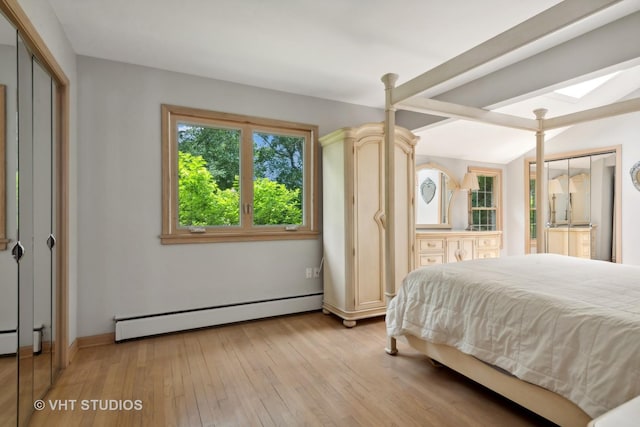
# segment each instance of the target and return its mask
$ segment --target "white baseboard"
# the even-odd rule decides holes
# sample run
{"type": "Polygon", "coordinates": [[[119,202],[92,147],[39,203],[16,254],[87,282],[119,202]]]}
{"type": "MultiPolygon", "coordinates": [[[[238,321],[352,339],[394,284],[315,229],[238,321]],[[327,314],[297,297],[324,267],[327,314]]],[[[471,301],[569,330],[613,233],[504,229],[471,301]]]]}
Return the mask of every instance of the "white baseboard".
{"type": "Polygon", "coordinates": [[[155,315],[130,317],[122,316],[115,316],[115,338],[116,342],[129,339],[199,328],[275,316],[317,310],[321,309],[323,297],[322,293],[304,296],[273,300],[239,304],[180,312],[155,315]]]}

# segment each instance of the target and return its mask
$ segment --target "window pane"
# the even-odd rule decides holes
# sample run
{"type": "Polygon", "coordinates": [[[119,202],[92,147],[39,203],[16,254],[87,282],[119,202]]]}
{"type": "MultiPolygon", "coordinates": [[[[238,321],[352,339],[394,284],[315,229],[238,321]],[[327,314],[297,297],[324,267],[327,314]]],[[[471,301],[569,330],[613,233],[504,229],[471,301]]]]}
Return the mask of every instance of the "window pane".
{"type": "Polygon", "coordinates": [[[237,129],[217,128],[178,122],[177,128],[178,152],[178,222],[180,227],[199,226],[240,226],[240,151],[241,131],[237,129]]]}
{"type": "Polygon", "coordinates": [[[494,177],[488,176],[483,176],[483,187],[480,189],[485,192],[484,203],[483,207],[494,207],[493,200],[493,187],[494,177]]]}
{"type": "Polygon", "coordinates": [[[497,230],[497,211],[493,209],[484,209],[480,210],[473,210],[472,212],[473,230],[497,230]]]}
{"type": "Polygon", "coordinates": [[[485,205],[486,193],[482,191],[478,191],[477,193],[478,199],[478,206],[481,207],[485,207],[485,205]]]}
{"type": "Polygon", "coordinates": [[[254,196],[253,205],[253,225],[303,225],[304,175],[304,154],[305,138],[301,136],[295,136],[262,132],[253,132],[253,173],[254,196]]]}
{"type": "Polygon", "coordinates": [[[534,179],[530,180],[530,207],[533,209],[537,208],[536,207],[536,182],[534,179]]]}
{"type": "Polygon", "coordinates": [[[537,231],[536,226],[537,223],[536,218],[536,210],[530,210],[530,237],[531,239],[535,239],[537,235],[537,231]]]}

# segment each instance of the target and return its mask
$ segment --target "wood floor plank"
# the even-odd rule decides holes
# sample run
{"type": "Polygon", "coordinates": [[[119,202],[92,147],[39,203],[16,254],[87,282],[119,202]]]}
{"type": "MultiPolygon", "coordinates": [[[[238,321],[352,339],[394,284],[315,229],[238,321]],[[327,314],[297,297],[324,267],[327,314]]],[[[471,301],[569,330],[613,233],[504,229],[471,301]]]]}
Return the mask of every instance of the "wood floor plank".
{"type": "Polygon", "coordinates": [[[394,357],[384,353],[385,327],[383,319],[360,320],[355,328],[347,329],[334,317],[312,312],[156,337],[100,347],[81,349],[45,399],[82,401],[87,399],[142,401],[142,410],[69,410],[54,410],[49,406],[32,417],[31,426],[206,426],[397,426],[468,427],[497,426],[521,427],[553,425],[446,368],[434,368],[424,356],[399,343],[400,353],[394,357]]]}

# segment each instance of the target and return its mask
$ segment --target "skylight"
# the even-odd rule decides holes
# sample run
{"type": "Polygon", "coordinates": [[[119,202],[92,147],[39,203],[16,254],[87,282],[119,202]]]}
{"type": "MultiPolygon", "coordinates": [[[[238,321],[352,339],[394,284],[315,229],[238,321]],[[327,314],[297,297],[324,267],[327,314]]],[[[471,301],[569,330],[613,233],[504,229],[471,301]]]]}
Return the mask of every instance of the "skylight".
{"type": "Polygon", "coordinates": [[[579,99],[583,97],[608,81],[620,72],[618,71],[611,73],[606,75],[582,82],[563,88],[555,90],[554,92],[574,98],[579,99]]]}

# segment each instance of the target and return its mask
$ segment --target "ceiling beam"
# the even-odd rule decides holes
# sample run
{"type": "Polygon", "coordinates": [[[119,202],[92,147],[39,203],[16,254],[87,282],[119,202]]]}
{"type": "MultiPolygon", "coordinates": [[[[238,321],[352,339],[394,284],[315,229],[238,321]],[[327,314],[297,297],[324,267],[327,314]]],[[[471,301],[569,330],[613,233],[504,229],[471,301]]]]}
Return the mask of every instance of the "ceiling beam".
{"type": "Polygon", "coordinates": [[[501,126],[530,131],[538,131],[538,124],[537,120],[520,117],[478,108],[461,105],[432,99],[417,97],[413,97],[402,102],[396,105],[396,108],[400,109],[446,117],[456,118],[481,122],[501,126]]]}
{"type": "Polygon", "coordinates": [[[620,1],[621,0],[565,0],[477,46],[394,88],[391,99],[392,103],[396,104],[422,92],[436,85],[463,74],[475,68],[516,50],[545,36],[561,29],[579,20],[591,15],[620,1]]]}
{"type": "Polygon", "coordinates": [[[584,122],[640,111],[640,98],[633,98],[633,99],[617,102],[603,106],[577,112],[544,120],[543,126],[545,130],[560,128],[569,126],[584,122]]]}

